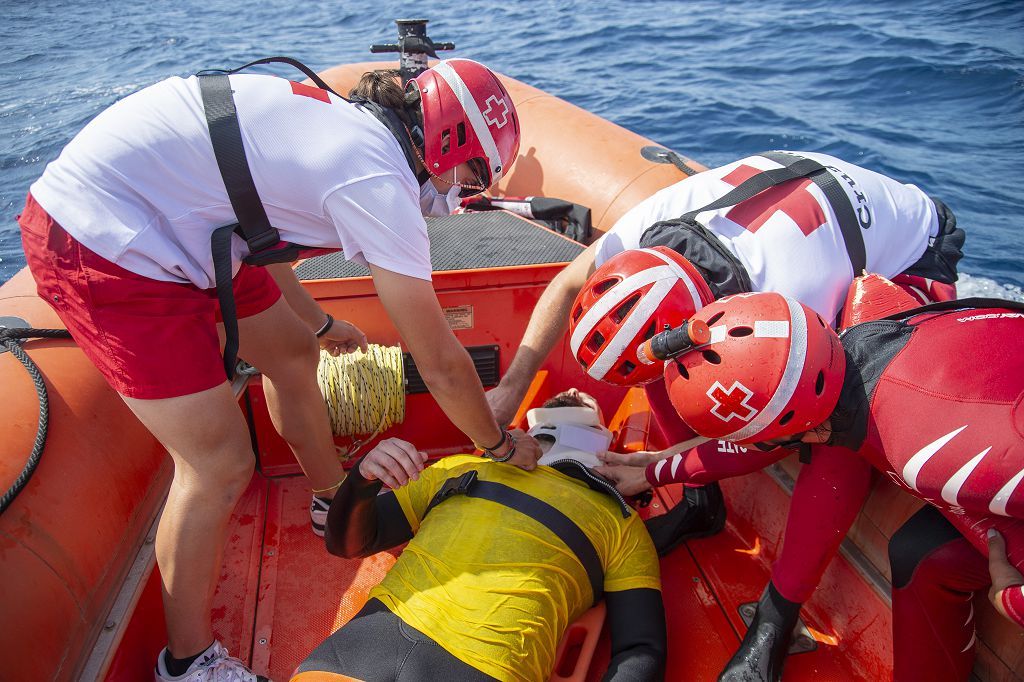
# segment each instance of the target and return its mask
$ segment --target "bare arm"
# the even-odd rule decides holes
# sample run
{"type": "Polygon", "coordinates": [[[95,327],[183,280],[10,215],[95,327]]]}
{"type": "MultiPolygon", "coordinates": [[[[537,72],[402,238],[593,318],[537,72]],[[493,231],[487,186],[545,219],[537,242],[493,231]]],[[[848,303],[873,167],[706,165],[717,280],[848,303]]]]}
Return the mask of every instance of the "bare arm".
{"type": "MultiPolygon", "coordinates": [[[[469,355],[455,337],[444,316],[430,282],[390,271],[371,265],[375,288],[384,307],[403,339],[433,397],[452,422],[477,445],[490,446],[500,441],[502,433],[485,399],[481,383],[469,355]]],[[[523,468],[532,469],[540,455],[539,445],[530,437],[524,435],[516,438],[517,454],[510,462],[523,468]]],[[[505,452],[503,447],[496,454],[505,452]]]]}
{"type": "Polygon", "coordinates": [[[314,332],[320,329],[326,321],[326,315],[309,293],[305,289],[298,280],[290,263],[280,263],[265,266],[281,290],[282,294],[289,305],[293,310],[307,325],[314,332]]]}
{"type": "MultiPolygon", "coordinates": [[[[324,326],[329,318],[299,281],[289,262],[265,266],[281,290],[282,294],[289,306],[313,332],[317,332],[324,326]]],[[[320,346],[335,356],[342,352],[350,352],[358,348],[365,352],[367,348],[367,341],[364,333],[358,328],[347,321],[338,319],[320,337],[320,346]]]]}
{"type": "Polygon", "coordinates": [[[497,387],[487,394],[487,398],[499,422],[504,425],[510,423],[534,376],[553,348],[565,334],[572,305],[575,298],[595,269],[596,242],[583,251],[554,278],[543,293],[534,309],[519,348],[508,370],[497,387]]]}

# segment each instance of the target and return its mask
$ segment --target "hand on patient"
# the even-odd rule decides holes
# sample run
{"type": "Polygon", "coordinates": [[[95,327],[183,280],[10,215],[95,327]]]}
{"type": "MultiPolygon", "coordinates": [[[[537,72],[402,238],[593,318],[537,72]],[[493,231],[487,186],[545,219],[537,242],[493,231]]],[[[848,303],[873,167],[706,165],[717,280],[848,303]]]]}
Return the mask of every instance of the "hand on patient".
{"type": "Polygon", "coordinates": [[[404,486],[411,480],[417,480],[420,472],[424,467],[428,457],[426,453],[418,450],[409,442],[396,438],[389,438],[378,443],[361,461],[359,465],[360,474],[367,480],[379,480],[394,489],[404,486]]]}
{"type": "Polygon", "coordinates": [[[516,429],[509,432],[515,442],[516,454],[507,462],[527,471],[530,471],[536,468],[538,460],[543,453],[537,440],[522,430],[516,429]]]}
{"type": "MultiPolygon", "coordinates": [[[[621,495],[630,496],[639,494],[653,487],[647,480],[644,467],[628,466],[605,465],[593,469],[612,482],[621,495]]],[[[617,453],[605,453],[609,454],[619,454],[617,453]]],[[[599,453],[599,458],[603,459],[599,453]]]]}
{"type": "Polygon", "coordinates": [[[642,468],[650,464],[661,460],[664,456],[662,451],[642,451],[623,453],[608,451],[596,454],[599,459],[606,464],[610,465],[642,468]]]}

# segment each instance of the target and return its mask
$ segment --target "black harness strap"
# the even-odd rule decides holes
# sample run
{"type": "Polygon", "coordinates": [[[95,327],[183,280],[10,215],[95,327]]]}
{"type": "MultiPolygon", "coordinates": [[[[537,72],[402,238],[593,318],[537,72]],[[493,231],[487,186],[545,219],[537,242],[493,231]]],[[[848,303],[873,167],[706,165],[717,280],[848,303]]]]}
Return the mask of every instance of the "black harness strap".
{"type": "Polygon", "coordinates": [[[233,380],[239,341],[237,314],[233,291],[231,253],[231,235],[237,232],[245,239],[250,251],[263,264],[293,260],[298,248],[289,244],[282,248],[275,248],[282,244],[279,233],[270,223],[249,169],[228,76],[220,74],[198,76],[200,89],[214,153],[229,199],[238,222],[218,228],[211,235],[211,248],[217,293],[225,329],[224,367],[228,379],[233,380]],[[260,256],[272,251],[273,257],[260,256]]]}
{"type": "Polygon", "coordinates": [[[594,603],[598,602],[603,595],[604,573],[600,558],[591,541],[575,522],[553,506],[537,498],[500,483],[480,480],[476,470],[471,470],[460,476],[449,478],[438,491],[425,510],[423,518],[437,505],[455,495],[465,495],[494,502],[515,510],[533,519],[547,528],[561,540],[573,553],[586,571],[591,586],[594,603]]]}
{"type": "Polygon", "coordinates": [[[758,154],[784,166],[757,173],[714,202],[695,210],[686,213],[679,219],[685,222],[694,222],[697,215],[704,212],[730,207],[749,199],[774,186],[799,178],[808,178],[821,189],[836,215],[855,277],[863,273],[866,268],[866,252],[858,221],[849,198],[836,178],[821,163],[790,153],[769,151],[758,154]]]}
{"type": "MultiPolygon", "coordinates": [[[[866,250],[860,224],[848,195],[833,174],[821,165],[821,169],[806,176],[821,189],[836,215],[855,278],[865,273],[867,267],[866,260],[866,250]]],[[[764,157],[791,168],[808,159],[792,154],[774,151],[761,153],[764,157]]]]}
{"type": "Polygon", "coordinates": [[[280,241],[279,233],[270,223],[255,185],[248,164],[228,76],[224,75],[205,75],[198,78],[207,121],[216,158],[241,234],[253,253],[269,248],[280,241]]]}

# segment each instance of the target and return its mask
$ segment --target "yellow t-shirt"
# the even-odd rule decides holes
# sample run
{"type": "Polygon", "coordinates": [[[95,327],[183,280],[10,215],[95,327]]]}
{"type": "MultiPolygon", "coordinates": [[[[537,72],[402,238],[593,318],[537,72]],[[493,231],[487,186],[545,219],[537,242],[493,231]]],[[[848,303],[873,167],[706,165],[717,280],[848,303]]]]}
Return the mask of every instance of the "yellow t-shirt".
{"type": "Polygon", "coordinates": [[[607,495],[593,491],[584,484],[543,465],[530,473],[507,464],[487,462],[472,456],[450,456],[425,469],[417,480],[394,492],[415,535],[380,585],[370,592],[408,625],[420,630],[460,660],[500,680],[546,681],[554,664],[555,650],[563,630],[592,605],[591,587],[585,570],[572,552],[551,531],[537,521],[503,505],[478,498],[455,496],[434,508],[421,528],[419,524],[427,505],[446,479],[476,468],[480,480],[499,482],[548,502],[571,519],[587,535],[599,555],[605,574],[604,590],[608,592],[640,588],[660,589],[659,563],[650,538],[637,513],[624,520],[617,502],[607,495]]]}

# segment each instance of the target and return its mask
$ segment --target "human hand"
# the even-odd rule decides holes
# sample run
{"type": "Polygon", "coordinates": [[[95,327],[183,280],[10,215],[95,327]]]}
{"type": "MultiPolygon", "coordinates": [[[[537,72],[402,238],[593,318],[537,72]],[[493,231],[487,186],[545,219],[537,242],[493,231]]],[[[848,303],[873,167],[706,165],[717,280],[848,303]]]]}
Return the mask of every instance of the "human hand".
{"type": "MultiPolygon", "coordinates": [[[[509,431],[515,444],[516,451],[515,455],[507,462],[529,472],[537,467],[537,462],[542,454],[538,441],[520,429],[509,431]]],[[[501,456],[507,452],[507,447],[504,452],[495,452],[496,455],[501,456]]]]}
{"type": "Polygon", "coordinates": [[[499,426],[504,427],[508,426],[516,414],[522,400],[522,392],[516,387],[502,383],[485,393],[486,400],[499,426]]]}
{"type": "Polygon", "coordinates": [[[648,464],[660,461],[662,453],[659,451],[641,451],[625,453],[620,453],[609,451],[597,453],[598,459],[608,465],[642,468],[647,466],[648,464]]]}
{"type": "Polygon", "coordinates": [[[349,353],[358,349],[366,352],[368,347],[365,334],[356,326],[345,320],[336,319],[328,330],[318,339],[321,348],[328,351],[333,356],[337,356],[341,353],[349,353]]]}
{"type": "Polygon", "coordinates": [[[1009,562],[1006,550],[1005,541],[1001,534],[992,527],[987,532],[988,540],[989,570],[992,583],[989,592],[989,599],[998,612],[1010,620],[1002,602],[1002,593],[1007,588],[1024,585],[1024,575],[1009,562]]]}
{"type": "Polygon", "coordinates": [[[652,488],[646,477],[645,468],[629,466],[606,466],[597,466],[594,470],[612,482],[618,491],[625,496],[636,495],[652,488]]]}
{"type": "Polygon", "coordinates": [[[367,480],[379,480],[394,489],[404,486],[411,480],[417,480],[425,465],[427,454],[418,450],[409,442],[396,438],[389,438],[378,443],[361,461],[359,465],[360,474],[367,480]]]}

